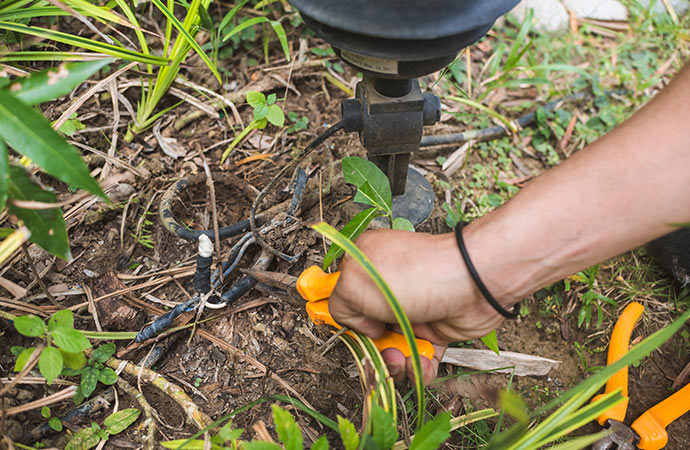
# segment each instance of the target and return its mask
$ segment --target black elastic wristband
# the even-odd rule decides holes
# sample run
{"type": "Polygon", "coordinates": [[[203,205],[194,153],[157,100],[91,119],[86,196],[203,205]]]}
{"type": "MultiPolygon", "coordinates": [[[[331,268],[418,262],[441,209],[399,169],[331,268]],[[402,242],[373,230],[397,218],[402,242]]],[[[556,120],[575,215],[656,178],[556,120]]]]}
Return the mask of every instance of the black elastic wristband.
{"type": "Polygon", "coordinates": [[[516,304],[511,311],[509,311],[502,307],[494,297],[490,293],[480,278],[471,260],[465,245],[462,233],[462,229],[465,224],[461,221],[457,225],[455,229],[456,240],[461,254],[469,272],[477,287],[491,306],[500,314],[504,317],[509,318],[516,318],[519,310],[516,304]]]}

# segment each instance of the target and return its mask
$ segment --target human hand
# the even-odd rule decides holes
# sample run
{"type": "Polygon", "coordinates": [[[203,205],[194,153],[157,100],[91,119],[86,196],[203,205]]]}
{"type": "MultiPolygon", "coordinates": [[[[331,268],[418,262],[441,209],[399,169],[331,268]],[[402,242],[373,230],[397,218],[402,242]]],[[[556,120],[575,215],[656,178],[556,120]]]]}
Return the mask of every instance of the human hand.
{"type": "MultiPolygon", "coordinates": [[[[368,257],[391,288],[411,322],[416,336],[430,340],[435,346],[436,353],[433,359],[421,358],[424,384],[428,384],[435,379],[439,364],[448,343],[481,337],[487,334],[501,322],[502,317],[492,309],[476,288],[464,265],[452,233],[441,235],[382,229],[365,232],[355,243],[368,257]]],[[[396,319],[386,300],[374,283],[356,261],[346,255],[339,267],[341,274],[329,301],[330,313],[339,324],[355,329],[373,338],[379,338],[388,324],[396,324],[396,319]]],[[[397,381],[414,377],[410,358],[405,358],[398,349],[386,349],[382,353],[392,377],[397,381]]]]}

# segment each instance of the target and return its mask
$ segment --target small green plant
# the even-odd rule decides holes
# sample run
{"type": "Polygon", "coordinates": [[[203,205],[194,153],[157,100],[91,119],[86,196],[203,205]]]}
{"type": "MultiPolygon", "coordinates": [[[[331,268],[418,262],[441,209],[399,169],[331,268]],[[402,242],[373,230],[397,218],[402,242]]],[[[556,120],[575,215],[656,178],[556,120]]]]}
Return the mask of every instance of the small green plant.
{"type": "Polygon", "coordinates": [[[309,121],[306,116],[299,116],[295,111],[291,111],[287,113],[288,119],[292,124],[287,127],[286,132],[289,134],[295,133],[307,129],[309,121]]]}
{"type": "MultiPolygon", "coordinates": [[[[345,225],[341,231],[342,235],[351,240],[355,240],[368,226],[376,218],[382,216],[387,217],[392,228],[401,230],[414,231],[414,227],[410,221],[399,217],[393,218],[392,203],[392,193],[389,181],[385,174],[373,163],[363,158],[357,157],[345,157],[341,161],[344,178],[346,182],[354,185],[358,189],[353,201],[371,206],[357,214],[345,225]]],[[[324,270],[333,262],[343,254],[344,250],[337,245],[332,244],[325,255],[323,266],[324,270]]]]}
{"type": "Polygon", "coordinates": [[[64,368],[61,375],[68,376],[80,376],[80,383],[73,400],[78,404],[93,393],[97,386],[98,382],[107,385],[111,385],[117,382],[117,373],[111,368],[105,366],[105,362],[113,355],[116,349],[115,345],[111,343],[107,343],[100,346],[93,351],[84,365],[80,369],[64,368]]]}
{"type": "Polygon", "coordinates": [[[152,249],[155,247],[155,243],[152,232],[151,227],[153,225],[153,221],[147,217],[155,215],[154,213],[146,209],[143,213],[140,219],[140,226],[136,228],[138,228],[136,233],[131,233],[131,235],[136,241],[138,243],[146,248],[152,249]]]}
{"type": "Polygon", "coordinates": [[[92,422],[90,427],[86,427],[75,433],[65,446],[65,450],[87,450],[97,446],[102,440],[107,441],[110,436],[118,434],[126,429],[138,419],[141,411],[135,408],[129,408],[114,413],[110,415],[105,419],[102,427],[95,422],[92,422]]]}
{"type": "MultiPolygon", "coordinates": [[[[111,343],[104,344],[95,349],[87,360],[85,350],[91,348],[91,344],[81,331],[73,329],[74,319],[71,311],[66,309],[57,312],[49,320],[47,326],[43,320],[33,315],[14,317],[14,327],[23,336],[43,339],[43,345],[38,362],[39,371],[50,385],[58,375],[69,376],[81,376],[80,384],[73,399],[75,403],[79,403],[93,393],[99,381],[104,384],[111,385],[117,381],[117,376],[114,370],[103,365],[115,353],[115,345],[111,343]]],[[[14,368],[15,373],[23,370],[29,360],[38,347],[25,348],[17,346],[11,348],[11,352],[17,357],[14,368]]]]}
{"type": "Polygon", "coordinates": [[[74,319],[71,310],[60,310],[50,318],[47,325],[42,319],[34,315],[20,316],[15,318],[14,327],[19,333],[27,337],[37,338],[43,340],[43,347],[41,351],[36,347],[25,348],[19,354],[15,363],[14,371],[18,372],[23,369],[35,351],[40,351],[38,362],[39,371],[49,384],[66,368],[76,370],[81,369],[87,361],[83,351],[91,347],[90,342],[77,330],[73,328],[74,319]]]}
{"type": "MultiPolygon", "coordinates": [[[[578,327],[582,327],[583,323],[588,330],[592,317],[592,312],[595,311],[597,316],[596,328],[600,328],[604,318],[602,302],[606,303],[612,306],[617,306],[616,302],[602,294],[595,291],[596,278],[600,265],[595,265],[576,274],[573,278],[587,285],[586,290],[582,295],[581,299],[582,303],[578,316],[578,327]]],[[[569,288],[569,283],[566,279],[566,292],[569,288]]]]}
{"type": "Polygon", "coordinates": [[[41,410],[41,416],[46,419],[48,419],[48,424],[50,428],[57,432],[62,431],[63,427],[62,421],[57,417],[52,417],[51,411],[48,406],[44,406],[41,410]]]}
{"type": "Polygon", "coordinates": [[[235,138],[226,149],[222,155],[221,160],[221,165],[230,153],[248,133],[255,129],[262,129],[266,127],[268,123],[278,127],[284,127],[285,119],[282,109],[276,103],[277,98],[275,93],[265,96],[262,92],[251,91],[246,94],[247,103],[253,108],[253,119],[235,138]]]}

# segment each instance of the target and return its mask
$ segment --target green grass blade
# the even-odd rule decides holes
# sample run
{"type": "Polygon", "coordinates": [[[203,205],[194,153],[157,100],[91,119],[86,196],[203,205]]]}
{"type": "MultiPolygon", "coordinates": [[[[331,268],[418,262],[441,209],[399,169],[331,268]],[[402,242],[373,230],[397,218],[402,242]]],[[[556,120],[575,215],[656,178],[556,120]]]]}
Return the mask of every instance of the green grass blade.
{"type": "Polygon", "coordinates": [[[20,102],[13,96],[5,92],[0,92],[0,136],[16,151],[26,156],[32,160],[47,173],[75,187],[83,189],[102,198],[107,199],[97,182],[91,177],[88,168],[75,148],[67,143],[57,132],[53,130],[43,116],[30,107],[20,102]]]}
{"type": "Polygon", "coordinates": [[[575,430],[594,420],[602,414],[624,400],[619,389],[601,398],[596,401],[578,409],[549,433],[548,437],[539,443],[537,447],[541,447],[557,440],[575,430]]]}
{"type": "MultiPolygon", "coordinates": [[[[150,54],[150,53],[146,39],[134,12],[129,6],[126,1],[122,0],[115,0],[117,4],[131,23],[134,25],[134,29],[141,49],[143,54],[150,54]]],[[[152,69],[151,65],[147,65],[147,72],[152,74],[152,69]]]]}
{"type": "Polygon", "coordinates": [[[9,10],[4,12],[0,12],[0,21],[16,21],[38,17],[46,17],[69,16],[69,13],[57,7],[47,6],[48,7],[36,8],[28,8],[16,10],[9,10]]]}
{"type": "Polygon", "coordinates": [[[33,105],[56,99],[60,96],[70,93],[73,89],[99,70],[106,65],[113,62],[113,58],[87,62],[64,63],[56,68],[36,72],[27,77],[18,80],[12,84],[12,95],[26,104],[33,105]]]}
{"type": "Polygon", "coordinates": [[[221,21],[218,27],[217,26],[218,33],[222,33],[224,29],[231,21],[237,13],[249,0],[242,0],[225,15],[221,21]]]}
{"type": "Polygon", "coordinates": [[[503,72],[506,73],[510,71],[519,61],[523,53],[521,48],[532,26],[534,13],[533,9],[529,9],[525,18],[511,47],[505,63],[503,67],[503,72]]]}
{"type": "Polygon", "coordinates": [[[273,20],[269,22],[278,39],[280,43],[286,59],[289,63],[290,59],[289,45],[288,45],[286,33],[281,23],[273,20]]]}
{"type": "Polygon", "coordinates": [[[241,23],[236,26],[229,32],[223,37],[223,42],[227,41],[231,37],[236,34],[241,32],[246,29],[257,24],[269,22],[269,20],[265,17],[258,17],[249,19],[241,23]]]}
{"type": "Polygon", "coordinates": [[[6,54],[0,54],[0,62],[38,61],[87,61],[100,60],[109,56],[101,53],[71,52],[59,52],[37,51],[19,51],[6,54]]]}
{"type": "Polygon", "coordinates": [[[610,432],[607,430],[598,433],[580,437],[571,440],[565,443],[559,444],[550,448],[550,450],[578,450],[586,448],[606,436],[610,432]]]}
{"type": "Polygon", "coordinates": [[[133,29],[133,25],[126,20],[116,15],[107,9],[99,7],[84,0],[62,0],[67,4],[74,9],[85,16],[95,18],[125,26],[133,29]]]}
{"type": "Polygon", "coordinates": [[[517,128],[508,118],[497,112],[487,107],[482,104],[469,99],[455,96],[446,96],[447,99],[466,105],[479,110],[496,119],[500,122],[505,125],[505,127],[514,133],[517,132],[517,128]]]}
{"type": "Polygon", "coordinates": [[[0,29],[31,35],[60,42],[66,44],[120,58],[127,60],[157,65],[165,65],[169,62],[167,59],[130,50],[113,45],[96,41],[86,38],[43,28],[8,22],[6,21],[0,21],[0,29]]]}
{"type": "Polygon", "coordinates": [[[151,0],[167,18],[178,31],[201,58],[208,67],[213,73],[219,83],[222,83],[220,75],[215,66],[206,53],[201,48],[190,33],[192,27],[196,28],[199,18],[198,10],[200,1],[198,0],[194,0],[190,6],[185,21],[189,29],[185,28],[167,7],[159,0],[151,0]],[[196,15],[196,19],[192,18],[196,15]]]}
{"type": "Polygon", "coordinates": [[[409,347],[414,368],[415,384],[418,400],[417,429],[420,429],[424,422],[425,410],[425,395],[422,376],[420,356],[415,340],[414,333],[410,322],[391,289],[375,268],[373,264],[364,253],[355,246],[353,242],[346,238],[331,226],[325,223],[321,223],[311,227],[341,247],[364,269],[374,282],[387,301],[395,317],[403,332],[406,342],[409,347]]]}

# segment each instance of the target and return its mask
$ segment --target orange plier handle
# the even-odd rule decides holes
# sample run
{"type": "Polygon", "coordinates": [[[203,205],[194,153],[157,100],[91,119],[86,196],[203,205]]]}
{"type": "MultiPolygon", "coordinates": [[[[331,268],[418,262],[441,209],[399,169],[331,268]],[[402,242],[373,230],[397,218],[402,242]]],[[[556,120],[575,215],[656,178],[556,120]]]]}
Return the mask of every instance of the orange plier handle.
{"type": "MultiPolygon", "coordinates": [[[[607,365],[612,364],[622,357],[628,352],[631,335],[636,324],[644,309],[642,305],[632,301],[624,310],[617,321],[614,327],[609,345],[607,360],[607,365]]],[[[628,405],[628,368],[625,367],[614,374],[607,382],[604,394],[595,396],[592,401],[595,401],[604,395],[615,391],[621,388],[621,393],[625,400],[600,415],[597,420],[601,426],[605,426],[609,419],[620,422],[624,421],[628,405]]]]}
{"type": "MultiPolygon", "coordinates": [[[[297,280],[296,287],[301,296],[307,301],[306,310],[312,321],[317,324],[328,324],[339,329],[342,327],[336,323],[330,314],[328,307],[328,300],[340,276],[340,271],[330,274],[326,273],[317,266],[311,266],[304,271],[297,280]]],[[[387,330],[382,337],[373,341],[379,351],[389,348],[395,348],[402,352],[406,358],[412,354],[403,335],[392,331],[387,330]]],[[[416,339],[417,346],[420,354],[431,360],[436,353],[430,341],[420,339],[416,339]]]]}

